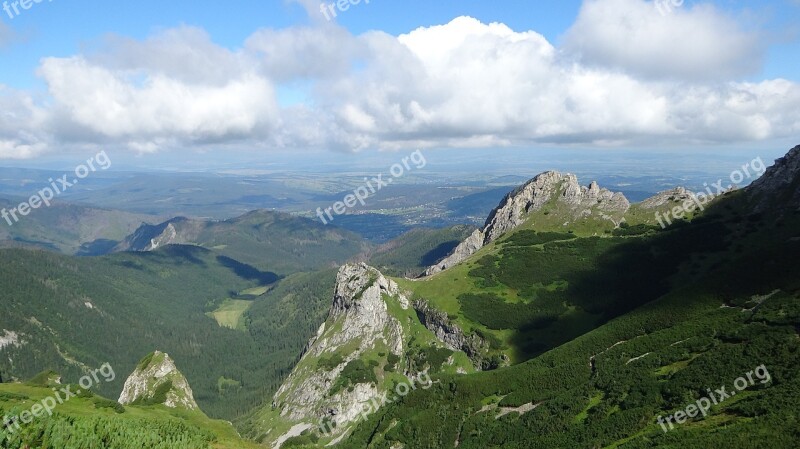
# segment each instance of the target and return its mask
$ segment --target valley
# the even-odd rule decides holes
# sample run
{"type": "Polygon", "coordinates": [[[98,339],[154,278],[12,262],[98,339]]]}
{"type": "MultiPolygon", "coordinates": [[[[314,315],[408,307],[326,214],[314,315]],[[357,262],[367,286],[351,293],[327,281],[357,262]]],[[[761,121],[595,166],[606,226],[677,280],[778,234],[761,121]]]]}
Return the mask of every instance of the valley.
{"type": "Polygon", "coordinates": [[[281,213],[261,211],[223,222],[180,218],[135,229],[111,254],[81,258],[35,248],[0,249],[3,305],[0,409],[18,413],[46,392],[25,379],[54,379],[39,372],[52,369],[61,379],[76,379],[88,367],[108,363],[121,375],[21,433],[6,433],[0,447],[22,441],[57,441],[70,426],[103,424],[121,435],[153,428],[164,447],[398,448],[573,447],[635,448],[722,444],[745,448],[736,435],[758,429],[757,444],[775,448],[795,438],[791,426],[800,392],[796,370],[799,358],[798,271],[800,154],[798,146],[750,187],[722,195],[692,217],[662,230],[655,215],[684,201],[684,190],[667,191],[637,204],[594,183],[582,187],[576,177],[547,171],[505,195],[480,229],[467,225],[438,229],[419,229],[377,246],[351,233],[281,213]],[[706,389],[731,382],[760,365],[771,374],[769,382],[754,383],[732,399],[708,408],[706,416],[663,430],[658,420],[698,400],[706,389]],[[129,372],[143,399],[115,400],[129,372]],[[415,388],[402,395],[391,393],[419,376],[430,376],[429,388],[415,388]],[[156,372],[166,372],[171,380],[147,380],[156,372]]]}

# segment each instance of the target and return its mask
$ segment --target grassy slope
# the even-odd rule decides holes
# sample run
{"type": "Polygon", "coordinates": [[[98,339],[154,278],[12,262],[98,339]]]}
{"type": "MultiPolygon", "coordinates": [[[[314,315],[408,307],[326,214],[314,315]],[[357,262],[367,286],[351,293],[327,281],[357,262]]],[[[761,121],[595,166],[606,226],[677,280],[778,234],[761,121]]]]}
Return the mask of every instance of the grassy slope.
{"type": "MultiPolygon", "coordinates": [[[[454,447],[458,441],[458,448],[607,447],[643,448],[648,447],[789,447],[797,438],[800,379],[795,368],[800,362],[800,283],[799,242],[800,218],[796,214],[783,218],[745,215],[736,195],[714,206],[707,215],[691,225],[648,237],[647,248],[677,247],[690,256],[680,259],[671,272],[663,272],[671,291],[664,296],[522,364],[500,370],[459,377],[443,376],[437,390],[415,393],[363,424],[343,447],[387,448],[398,442],[414,448],[454,447]],[[667,416],[706,395],[705,389],[727,385],[729,390],[735,379],[763,363],[769,370],[774,381],[766,386],[756,386],[717,407],[707,420],[695,420],[665,435],[656,422],[657,415],[667,416]],[[500,399],[497,407],[538,406],[525,414],[512,413],[501,418],[490,398],[500,399]],[[724,238],[724,246],[705,247],[714,230],[724,238]]],[[[449,293],[440,304],[451,313],[461,313],[451,291],[459,287],[468,274],[469,267],[457,267],[428,284],[408,283],[432,297],[438,293],[449,293]]],[[[637,271],[639,267],[623,264],[617,269],[637,271]]],[[[497,248],[486,248],[475,260],[497,248]]],[[[644,238],[631,236],[632,243],[644,238]]]]}
{"type": "MultiPolygon", "coordinates": [[[[95,422],[96,419],[108,419],[120,428],[124,428],[132,435],[141,436],[150,433],[159,435],[154,441],[164,441],[171,437],[181,436],[184,441],[189,440],[193,437],[202,440],[211,436],[214,441],[211,445],[206,444],[188,445],[184,447],[212,447],[216,449],[254,449],[259,447],[240,438],[230,423],[210,419],[200,412],[171,409],[161,406],[126,406],[122,414],[116,412],[111,408],[100,406],[108,401],[98,397],[83,398],[78,396],[56,407],[54,419],[39,419],[16,434],[23,434],[22,443],[42,448],[41,431],[51,422],[62,420],[68,422],[64,429],[69,436],[74,447],[85,447],[90,439],[82,440],[80,429],[95,422]]],[[[15,383],[13,384],[0,384],[0,410],[13,414],[23,410],[29,410],[32,405],[53,394],[50,388],[15,383]]],[[[109,447],[139,449],[134,441],[128,440],[128,435],[116,433],[103,442],[103,447],[109,447]]],[[[14,447],[11,442],[5,441],[2,430],[0,430],[0,448],[14,447]]],[[[170,449],[182,447],[176,440],[170,449]]],[[[64,449],[56,445],[50,445],[54,449],[64,449]]]]}
{"type": "MultiPolygon", "coordinates": [[[[233,219],[221,221],[206,221],[178,218],[169,221],[176,230],[178,236],[173,242],[201,246],[222,255],[250,265],[264,271],[276,273],[281,276],[297,273],[337,267],[354,256],[368,250],[369,246],[362,238],[353,233],[308,219],[277,212],[258,210],[233,219]]],[[[155,226],[145,226],[130,237],[120,248],[142,250],[150,244],[151,240],[164,232],[166,225],[162,223],[155,226]]]]}
{"type": "MultiPolygon", "coordinates": [[[[0,250],[4,262],[0,267],[0,303],[3,307],[0,328],[21,334],[22,346],[4,348],[0,360],[0,375],[4,379],[30,377],[45,369],[52,369],[74,377],[79,376],[85,366],[93,369],[109,361],[118,372],[130,372],[143,355],[154,350],[167,351],[180,366],[193,388],[199,405],[211,416],[232,419],[268,399],[291,368],[303,346],[324,317],[309,311],[315,301],[309,296],[298,296],[288,300],[285,307],[295,309],[294,316],[281,315],[258,303],[270,304],[271,297],[259,298],[247,314],[246,323],[255,323],[244,332],[222,328],[205,313],[217,308],[221,299],[259,284],[252,269],[220,260],[214,253],[195,247],[169,247],[164,250],[141,254],[120,254],[99,258],[73,258],[40,251],[0,250]],[[220,388],[220,378],[236,382],[242,388],[220,388]],[[285,322],[270,321],[273,316],[285,318],[285,322]]],[[[120,393],[124,379],[117,379],[114,383],[103,386],[100,393],[113,398],[120,393]]],[[[324,303],[329,304],[330,295],[325,294],[324,303]]]]}
{"type": "Polygon", "coordinates": [[[214,318],[220,326],[236,330],[245,331],[246,327],[243,318],[245,314],[253,304],[253,301],[232,299],[229,298],[224,300],[216,310],[207,314],[214,318]]]}
{"type": "MultiPolygon", "coordinates": [[[[144,222],[151,222],[159,220],[155,216],[133,214],[126,212],[65,204],[55,204],[50,207],[37,209],[11,226],[4,219],[0,219],[0,246],[25,245],[58,251],[67,254],[72,254],[91,249],[91,243],[106,241],[106,248],[113,247],[113,242],[122,240],[144,222]]],[[[0,198],[0,208],[15,208],[19,203],[0,198]]]]}
{"type": "Polygon", "coordinates": [[[368,263],[378,269],[386,275],[404,277],[416,277],[423,273],[427,267],[433,265],[446,256],[462,241],[476,229],[470,226],[461,225],[443,229],[419,229],[413,230],[379,247],[370,255],[368,263]]]}

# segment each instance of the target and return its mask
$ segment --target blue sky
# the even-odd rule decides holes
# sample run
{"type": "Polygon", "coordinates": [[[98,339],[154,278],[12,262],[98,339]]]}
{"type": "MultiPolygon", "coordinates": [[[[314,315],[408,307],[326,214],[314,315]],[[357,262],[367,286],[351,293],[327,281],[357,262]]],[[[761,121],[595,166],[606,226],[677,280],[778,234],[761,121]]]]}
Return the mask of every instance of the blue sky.
{"type": "Polygon", "coordinates": [[[324,21],[315,0],[166,1],[104,2],[81,0],[44,0],[12,18],[0,10],[0,107],[28,128],[0,120],[0,159],[25,159],[92,146],[110,146],[142,154],[175,150],[220,151],[330,149],[338,151],[401,150],[417,148],[580,147],[683,147],[738,144],[781,145],[797,138],[800,68],[800,0],[686,1],[662,18],[651,0],[520,0],[364,1],[339,14],[335,24],[324,21]],[[137,122],[144,110],[166,114],[159,124],[137,122]],[[221,100],[228,115],[212,113],[221,100]],[[436,59],[451,59],[451,67],[441,67],[436,59]],[[508,89],[495,95],[493,81],[508,89]],[[471,112],[486,107],[485,120],[471,112]],[[118,122],[103,112],[117,109],[118,122]]]}
{"type": "MultiPolygon", "coordinates": [[[[31,87],[36,83],[35,71],[40,58],[46,56],[67,56],[78,53],[104,35],[111,33],[143,39],[155,31],[182,25],[200,26],[210,33],[216,43],[231,49],[239,48],[247,37],[260,27],[281,28],[310,23],[308,15],[299,3],[279,0],[238,0],[231,2],[177,0],[169,1],[139,0],[135,2],[76,0],[45,0],[11,20],[5,12],[0,18],[19,35],[16,43],[0,51],[4,62],[0,82],[20,88],[31,87]]],[[[530,0],[503,0],[499,1],[465,0],[421,1],[373,0],[368,4],[357,5],[338,17],[338,22],[356,34],[376,29],[397,35],[411,31],[418,27],[442,24],[462,15],[473,16],[485,22],[502,22],[517,30],[534,30],[555,41],[576,18],[581,2],[577,0],[552,1],[533,6],[530,0]]]]}
{"type": "MultiPolygon", "coordinates": [[[[40,58],[46,56],[66,56],[76,53],[105,34],[114,33],[142,39],[157,30],[186,24],[199,26],[207,30],[218,44],[235,50],[255,30],[264,27],[280,28],[309,23],[308,15],[299,3],[279,0],[240,0],[229,2],[176,0],[170,1],[140,0],[136,2],[73,0],[45,0],[12,19],[4,12],[0,18],[19,35],[15,44],[0,51],[3,62],[0,82],[17,87],[31,87],[35,81],[35,70],[40,58]]],[[[578,0],[545,1],[527,0],[444,0],[436,1],[414,0],[373,0],[368,4],[357,5],[338,17],[338,22],[356,34],[377,29],[396,35],[408,32],[418,27],[442,24],[462,15],[472,16],[484,22],[502,22],[517,30],[535,30],[555,43],[575,20],[582,2],[578,0]]],[[[717,7],[762,23],[775,34],[775,42],[763,73],[764,77],[782,77],[800,81],[800,64],[795,63],[800,51],[800,2],[789,0],[764,0],[749,2],[729,0],[714,2],[717,7]]],[[[684,5],[689,6],[694,2],[687,0],[684,5]]]]}

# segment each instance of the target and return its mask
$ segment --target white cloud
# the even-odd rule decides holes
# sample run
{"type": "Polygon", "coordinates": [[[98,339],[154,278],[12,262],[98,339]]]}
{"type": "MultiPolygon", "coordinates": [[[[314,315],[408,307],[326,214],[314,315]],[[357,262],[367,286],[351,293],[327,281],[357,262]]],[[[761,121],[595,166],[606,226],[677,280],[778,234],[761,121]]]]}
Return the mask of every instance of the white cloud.
{"type": "Polygon", "coordinates": [[[187,84],[208,84],[222,86],[243,72],[251,71],[254,63],[242,53],[234,52],[214,44],[207,32],[200,28],[183,26],[159,32],[141,42],[127,37],[112,35],[105,37],[97,49],[84,57],[93,64],[117,72],[167,77],[187,84]]]}
{"type": "Polygon", "coordinates": [[[247,148],[327,148],[336,150],[399,149],[446,147],[534,146],[543,144],[588,145],[715,144],[787,137],[800,132],[800,86],[784,79],[742,83],[740,74],[759,68],[760,49],[756,40],[714,9],[685,7],[669,17],[661,16],[652,4],[637,0],[588,0],[561,48],[534,31],[516,31],[503,24],[486,24],[468,17],[394,36],[378,31],[355,36],[335,24],[260,30],[252,34],[236,52],[216,45],[202,29],[184,27],[168,30],[142,41],[110,36],[96,51],[70,57],[42,59],[39,73],[50,94],[37,102],[23,94],[0,91],[0,158],[28,157],[66,143],[116,145],[139,153],[191,147],[205,150],[247,148]],[[282,108],[277,105],[276,89],[309,85],[305,103],[282,108]],[[708,38],[690,49],[682,33],[708,38]],[[746,43],[734,51],[721,48],[732,42],[746,43]],[[652,29],[654,36],[640,36],[644,28],[652,29]]]}
{"type": "Polygon", "coordinates": [[[746,30],[735,20],[722,13],[709,4],[673,6],[673,0],[585,0],[575,23],[565,35],[565,49],[577,55],[585,63],[607,68],[617,69],[651,78],[667,78],[715,80],[754,74],[760,70],[766,47],[758,33],[746,30]]]}
{"type": "Polygon", "coordinates": [[[158,57],[150,61],[150,66],[132,65],[122,68],[111,68],[94,63],[81,56],[66,58],[45,58],[38,72],[48,85],[49,92],[54,102],[51,119],[53,126],[59,129],[76,128],[70,131],[75,139],[120,141],[139,151],[151,151],[164,146],[162,142],[173,142],[175,146],[185,146],[194,143],[209,143],[233,140],[247,140],[266,136],[278,119],[278,110],[273,87],[269,81],[253,71],[236,73],[232,72],[226,77],[203,70],[214,66],[213,62],[199,66],[196,76],[185,73],[182,65],[197,59],[195,54],[188,54],[175,60],[163,59],[164,65],[154,65],[158,57]]]}
{"type": "Polygon", "coordinates": [[[557,143],[629,145],[671,140],[681,142],[723,142],[766,139],[795,132],[798,113],[797,85],[784,81],[745,84],[724,82],[714,84],[655,80],[618,70],[573,63],[536,32],[515,32],[501,24],[483,24],[472,18],[459,18],[447,25],[420,29],[396,38],[380,33],[371,33],[361,37],[371,48],[369,65],[357,73],[330,83],[323,91],[327,95],[323,104],[332,112],[340,134],[350,136],[354,148],[380,147],[389,148],[514,144],[557,143]]]}
{"type": "Polygon", "coordinates": [[[245,47],[256,56],[263,70],[270,78],[280,82],[302,79],[316,79],[343,76],[347,76],[352,68],[351,63],[363,55],[363,49],[356,38],[342,28],[335,26],[325,26],[321,27],[297,27],[280,30],[269,29],[259,30],[247,39],[245,47]]]}

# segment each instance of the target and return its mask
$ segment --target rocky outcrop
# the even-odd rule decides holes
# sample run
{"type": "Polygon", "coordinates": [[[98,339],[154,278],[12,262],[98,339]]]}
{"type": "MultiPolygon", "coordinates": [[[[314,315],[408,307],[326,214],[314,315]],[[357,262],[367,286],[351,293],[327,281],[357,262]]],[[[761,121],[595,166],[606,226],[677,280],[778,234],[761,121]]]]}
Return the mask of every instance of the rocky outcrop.
{"type": "MultiPolygon", "coordinates": [[[[339,441],[362,416],[366,405],[374,412],[384,404],[379,398],[392,394],[390,385],[401,375],[407,378],[417,377],[431,366],[419,353],[428,348],[449,348],[458,352],[467,347],[479,355],[481,342],[473,340],[448,322],[447,318],[426,307],[423,314],[431,333],[423,326],[418,312],[398,285],[376,269],[362,263],[344,265],[338,272],[332,305],[328,318],[308,344],[300,361],[273,398],[272,406],[258,422],[265,433],[258,441],[275,448],[293,434],[309,431],[332,442],[339,441]],[[273,431],[277,428],[292,430],[273,431]]],[[[454,353],[446,367],[460,373],[474,370],[462,355],[457,359],[454,353]]]]}
{"type": "Polygon", "coordinates": [[[191,410],[199,409],[193,397],[193,393],[186,378],[182,375],[169,355],[160,351],[156,351],[144,358],[126,381],[118,402],[124,405],[135,404],[162,404],[171,408],[181,408],[191,410]]]}
{"type": "Polygon", "coordinates": [[[620,193],[615,193],[599,187],[595,181],[588,186],[581,186],[575,175],[550,171],[539,175],[507,195],[496,209],[492,211],[483,228],[474,233],[454,250],[452,254],[427,270],[424,276],[429,276],[445,270],[463,261],[486,245],[526,222],[532,213],[544,209],[546,205],[551,205],[559,217],[563,217],[567,222],[592,217],[610,222],[612,227],[616,227],[622,222],[624,215],[630,207],[629,201],[620,193]]]}
{"type": "Polygon", "coordinates": [[[787,155],[775,161],[774,165],[768,168],[762,176],[746,188],[747,195],[754,201],[754,211],[759,213],[771,210],[798,210],[800,206],[800,144],[789,151],[787,155]]]}
{"type": "Polygon", "coordinates": [[[333,436],[342,433],[353,423],[362,411],[361,405],[379,395],[380,386],[375,383],[358,383],[349,387],[334,390],[337,380],[351,361],[360,360],[365,353],[381,348],[399,358],[403,356],[405,348],[405,337],[401,323],[390,313],[387,301],[394,301],[397,307],[408,310],[411,304],[394,282],[386,278],[377,270],[364,264],[350,264],[342,267],[338,272],[333,303],[328,318],[309,343],[300,362],[273,398],[273,406],[283,418],[296,426],[302,424],[318,427],[320,420],[327,419],[336,424],[330,429],[333,436]]]}
{"type": "Polygon", "coordinates": [[[683,204],[684,202],[693,198],[692,192],[682,187],[677,188],[661,192],[643,201],[637,205],[640,209],[649,210],[659,210],[666,207],[670,208],[677,204],[683,204]]]}
{"type": "Polygon", "coordinates": [[[188,219],[182,217],[178,217],[157,225],[144,224],[112,250],[116,252],[121,251],[136,251],[141,252],[152,251],[171,244],[189,244],[198,237],[199,233],[204,226],[203,222],[188,219]]]}
{"type": "Polygon", "coordinates": [[[425,300],[416,300],[414,303],[414,308],[421,323],[437,337],[445,346],[454,351],[463,351],[471,360],[477,369],[487,368],[483,356],[488,349],[488,344],[478,336],[473,334],[468,336],[455,324],[448,318],[447,314],[432,307],[425,300]]]}
{"type": "Polygon", "coordinates": [[[10,331],[3,329],[0,335],[0,350],[6,347],[19,346],[20,344],[20,335],[14,331],[10,331]]]}

